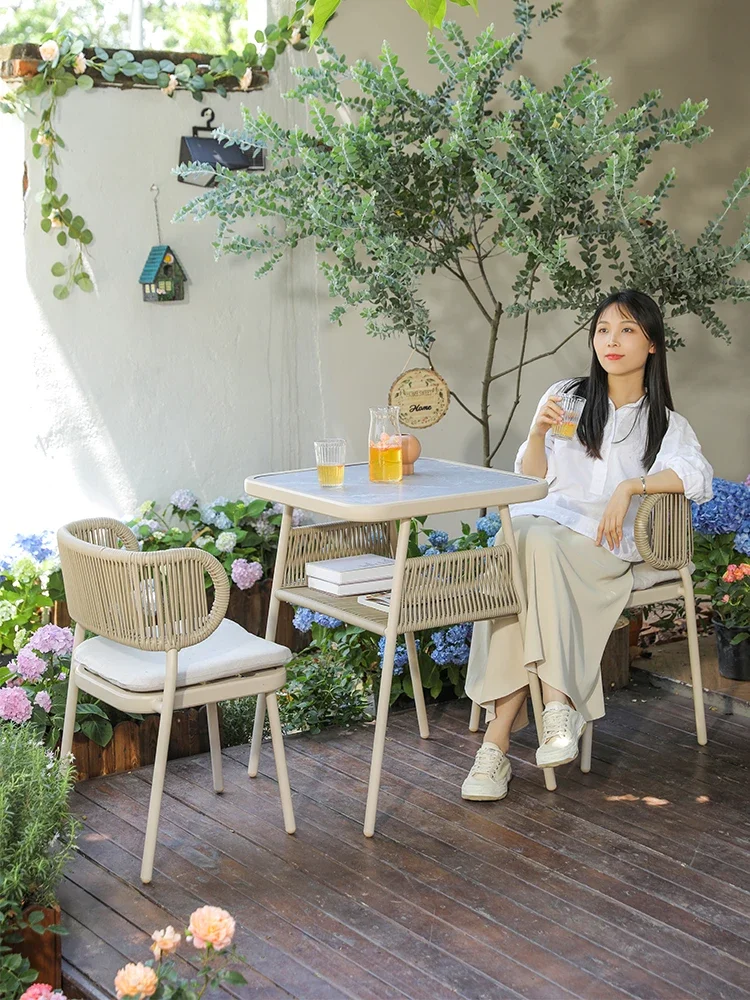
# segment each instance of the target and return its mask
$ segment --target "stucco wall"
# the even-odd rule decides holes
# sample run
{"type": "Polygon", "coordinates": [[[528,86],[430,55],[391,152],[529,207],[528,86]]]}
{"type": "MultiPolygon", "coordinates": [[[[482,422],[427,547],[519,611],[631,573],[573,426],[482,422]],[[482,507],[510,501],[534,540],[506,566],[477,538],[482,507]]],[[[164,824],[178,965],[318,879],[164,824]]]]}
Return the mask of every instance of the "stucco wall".
{"type": "MultiPolygon", "coordinates": [[[[389,384],[409,359],[406,343],[369,340],[356,314],[334,329],[326,320],[330,307],[311,248],[301,247],[271,277],[255,282],[250,264],[237,258],[213,262],[212,224],[171,226],[169,219],[191,191],[172,176],[181,135],[197,122],[201,107],[183,93],[170,102],[160,93],[97,90],[62,100],[59,128],[68,146],[61,172],[62,185],[97,236],[90,253],[97,292],[55,301],[49,269],[58,253],[38,227],[39,170],[21,126],[7,115],[0,118],[0,203],[5,466],[0,543],[17,531],[55,527],[65,519],[95,513],[127,514],[144,498],[166,499],[175,486],[191,487],[204,497],[239,493],[247,472],[310,464],[313,438],[323,433],[347,436],[353,459],[364,458],[368,406],[383,403],[389,384]],[[156,235],[150,184],[159,184],[163,235],[179,255],[191,279],[182,304],[143,304],[137,276],[156,235]],[[24,159],[28,162],[31,187],[24,206],[20,190],[24,159]]],[[[523,72],[547,86],[582,56],[595,55],[601,73],[614,77],[614,96],[622,106],[658,85],[670,107],[686,97],[710,99],[714,137],[692,150],[666,150],[654,168],[654,177],[673,163],[678,167],[678,186],[666,214],[690,239],[720,203],[726,188],[750,158],[750,93],[741,86],[742,41],[750,27],[750,12],[741,1],[666,0],[662,3],[569,0],[563,17],[537,34],[523,72]]],[[[750,445],[747,432],[748,306],[721,310],[734,335],[731,347],[715,341],[693,320],[680,322],[687,345],[670,360],[677,407],[690,419],[719,475],[742,479],[750,470],[750,445]]],[[[390,38],[417,86],[434,82],[424,58],[424,30],[402,0],[347,0],[330,30],[331,40],[350,57],[376,57],[383,36],[390,38]]],[[[426,285],[438,332],[435,363],[459,394],[475,402],[484,349],[484,328],[451,279],[434,276],[426,285]]],[[[508,467],[540,392],[556,378],[581,372],[588,366],[585,343],[582,334],[556,356],[527,369],[522,404],[495,464],[508,467]]],[[[480,459],[479,431],[454,403],[444,421],[421,435],[426,453],[472,461],[480,459]]],[[[241,101],[280,116],[291,113],[279,96],[290,79],[284,68],[265,92],[211,99],[220,120],[237,125],[241,101]]],[[[479,30],[494,15],[498,31],[510,31],[509,1],[481,0],[482,18],[458,11],[467,31],[479,30]]],[[[536,320],[531,350],[536,353],[554,346],[570,327],[563,315],[536,320]]],[[[516,359],[518,329],[506,326],[497,364],[516,359]]],[[[510,387],[500,383],[493,402],[498,423],[506,413],[510,387]]],[[[737,235],[738,216],[727,227],[727,238],[737,235]]]]}

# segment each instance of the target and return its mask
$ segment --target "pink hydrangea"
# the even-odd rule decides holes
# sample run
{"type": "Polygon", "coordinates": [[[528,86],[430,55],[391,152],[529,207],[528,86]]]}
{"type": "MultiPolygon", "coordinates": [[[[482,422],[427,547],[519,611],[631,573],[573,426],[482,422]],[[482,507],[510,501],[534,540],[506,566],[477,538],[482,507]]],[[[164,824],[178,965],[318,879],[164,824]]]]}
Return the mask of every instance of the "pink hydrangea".
{"type": "Polygon", "coordinates": [[[47,691],[42,690],[37,693],[34,700],[34,704],[42,708],[47,713],[51,712],[52,704],[51,697],[47,691]]]}
{"type": "Polygon", "coordinates": [[[231,577],[234,582],[240,589],[245,590],[250,588],[263,577],[263,569],[260,563],[256,562],[249,562],[245,559],[239,558],[233,561],[231,571],[231,577]]]}
{"type": "Polygon", "coordinates": [[[73,645],[73,632],[68,628],[64,628],[50,623],[44,626],[34,633],[27,645],[39,652],[46,653],[52,652],[61,655],[72,653],[73,645]]]}
{"type": "Polygon", "coordinates": [[[27,645],[20,650],[18,654],[15,666],[16,672],[27,681],[32,682],[38,681],[44,674],[47,666],[46,662],[36,655],[31,646],[27,645]]]}
{"type": "Polygon", "coordinates": [[[32,706],[24,690],[20,687],[6,687],[0,689],[0,718],[17,723],[26,723],[32,715],[32,706]]]}

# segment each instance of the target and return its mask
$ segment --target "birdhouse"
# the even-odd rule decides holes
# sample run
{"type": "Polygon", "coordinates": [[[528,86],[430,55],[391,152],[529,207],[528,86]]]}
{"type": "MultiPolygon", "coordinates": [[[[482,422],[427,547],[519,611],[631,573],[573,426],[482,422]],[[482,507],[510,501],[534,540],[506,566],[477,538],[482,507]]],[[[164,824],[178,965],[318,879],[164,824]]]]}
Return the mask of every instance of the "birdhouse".
{"type": "Polygon", "coordinates": [[[139,279],[143,289],[143,299],[147,302],[163,302],[184,300],[184,284],[188,280],[185,271],[174,253],[168,245],[158,245],[152,247],[139,279]]]}

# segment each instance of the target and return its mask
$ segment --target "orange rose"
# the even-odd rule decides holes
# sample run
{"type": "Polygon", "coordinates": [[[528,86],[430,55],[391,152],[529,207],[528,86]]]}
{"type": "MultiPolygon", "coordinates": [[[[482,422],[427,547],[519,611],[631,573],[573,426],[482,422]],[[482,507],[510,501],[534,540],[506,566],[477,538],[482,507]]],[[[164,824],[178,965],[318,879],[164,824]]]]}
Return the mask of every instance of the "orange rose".
{"type": "Polygon", "coordinates": [[[150,946],[153,953],[157,960],[161,959],[162,955],[166,955],[171,953],[177,949],[181,939],[181,935],[170,925],[166,929],[155,931],[152,935],[152,939],[154,943],[150,946]]]}
{"type": "Polygon", "coordinates": [[[117,1000],[129,997],[147,998],[153,995],[157,989],[158,981],[155,971],[141,963],[129,963],[117,973],[114,983],[117,1000]]]}
{"type": "Polygon", "coordinates": [[[216,950],[220,951],[228,947],[232,942],[235,930],[235,920],[228,912],[220,908],[211,906],[205,906],[194,911],[190,918],[187,940],[191,941],[196,948],[203,949],[210,945],[216,950]]]}

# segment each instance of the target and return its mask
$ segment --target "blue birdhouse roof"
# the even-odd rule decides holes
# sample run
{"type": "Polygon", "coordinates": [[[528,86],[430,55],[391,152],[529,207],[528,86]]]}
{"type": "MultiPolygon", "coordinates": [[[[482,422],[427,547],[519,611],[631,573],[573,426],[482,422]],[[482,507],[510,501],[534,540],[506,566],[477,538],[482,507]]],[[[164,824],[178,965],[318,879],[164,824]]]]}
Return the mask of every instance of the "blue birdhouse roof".
{"type": "Polygon", "coordinates": [[[175,254],[168,245],[156,245],[150,250],[149,255],[141,273],[139,280],[140,283],[145,284],[154,282],[157,277],[160,268],[167,253],[171,253],[174,258],[174,262],[186,278],[185,273],[175,254]]]}

